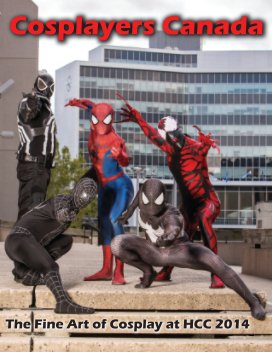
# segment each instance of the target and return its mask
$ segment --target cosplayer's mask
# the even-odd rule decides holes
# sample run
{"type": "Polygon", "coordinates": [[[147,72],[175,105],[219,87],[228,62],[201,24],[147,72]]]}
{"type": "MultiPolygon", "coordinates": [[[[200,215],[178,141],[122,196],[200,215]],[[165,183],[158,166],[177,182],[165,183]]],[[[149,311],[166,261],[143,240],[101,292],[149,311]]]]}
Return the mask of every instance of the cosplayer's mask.
{"type": "Polygon", "coordinates": [[[94,104],[91,109],[91,127],[92,131],[93,131],[99,135],[104,135],[109,133],[112,129],[112,124],[114,120],[114,111],[111,105],[104,103],[100,103],[98,104],[94,104]]]}
{"type": "Polygon", "coordinates": [[[149,216],[156,216],[160,214],[164,211],[165,207],[165,188],[163,184],[163,183],[156,179],[150,179],[145,182],[142,186],[139,195],[139,207],[142,212],[149,216]]]}
{"type": "Polygon", "coordinates": [[[72,198],[73,196],[72,202],[76,210],[79,210],[83,208],[89,204],[95,197],[97,192],[97,186],[96,182],[92,179],[85,177],[80,180],[75,186],[72,192],[72,198]]]}
{"type": "Polygon", "coordinates": [[[52,77],[52,76],[47,73],[41,73],[43,74],[39,74],[35,81],[34,86],[35,90],[40,94],[48,98],[49,99],[52,95],[54,91],[54,81],[52,77]]]}
{"type": "Polygon", "coordinates": [[[165,117],[164,117],[159,121],[158,126],[158,131],[162,138],[163,138],[176,149],[180,149],[183,147],[184,143],[184,136],[183,132],[182,127],[178,126],[177,122],[173,117],[169,116],[165,117]]]}

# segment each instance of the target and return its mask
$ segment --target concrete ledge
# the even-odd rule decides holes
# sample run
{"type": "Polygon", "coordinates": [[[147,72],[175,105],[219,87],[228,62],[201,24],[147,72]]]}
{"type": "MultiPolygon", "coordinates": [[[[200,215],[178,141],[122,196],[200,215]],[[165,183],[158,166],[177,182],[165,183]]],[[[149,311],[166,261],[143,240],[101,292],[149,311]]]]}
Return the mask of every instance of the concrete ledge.
{"type": "Polygon", "coordinates": [[[256,248],[246,247],[244,251],[244,254],[242,268],[242,273],[256,276],[261,277],[268,279],[272,279],[272,268],[271,264],[272,252],[272,247],[270,248],[256,248]]]}
{"type": "MultiPolygon", "coordinates": [[[[77,303],[100,310],[165,310],[169,311],[184,310],[220,310],[249,310],[248,306],[237,293],[231,290],[226,288],[225,289],[213,290],[203,286],[202,284],[195,283],[188,286],[184,285],[184,287],[177,285],[166,284],[164,285],[156,283],[153,287],[143,290],[135,289],[133,284],[121,286],[113,286],[109,283],[84,283],[82,282],[72,289],[68,290],[69,294],[77,303]]],[[[36,291],[36,304],[37,308],[54,308],[55,301],[50,291],[45,287],[39,287],[36,291]]],[[[259,292],[265,301],[265,296],[264,292],[259,292]]]]}
{"type": "Polygon", "coordinates": [[[242,264],[245,246],[245,243],[241,241],[230,241],[226,242],[218,241],[218,254],[228,265],[232,265],[241,266],[242,264]]]}
{"type": "Polygon", "coordinates": [[[24,309],[29,308],[32,302],[32,287],[28,287],[18,284],[13,283],[17,286],[16,288],[2,287],[0,287],[0,309],[4,309],[8,308],[19,309],[19,308],[24,309]]]}
{"type": "Polygon", "coordinates": [[[30,350],[31,341],[30,337],[0,337],[0,351],[3,352],[29,352],[30,350]]]}
{"type": "Polygon", "coordinates": [[[138,338],[140,339],[118,338],[91,338],[55,338],[33,337],[33,352],[91,352],[110,352],[147,352],[154,351],[167,352],[171,351],[194,352],[224,352],[228,351],[243,352],[254,352],[258,351],[267,352],[271,352],[272,348],[272,339],[263,339],[261,340],[252,338],[231,340],[227,339],[218,339],[214,340],[210,339],[169,339],[164,338],[156,339],[138,338]]]}

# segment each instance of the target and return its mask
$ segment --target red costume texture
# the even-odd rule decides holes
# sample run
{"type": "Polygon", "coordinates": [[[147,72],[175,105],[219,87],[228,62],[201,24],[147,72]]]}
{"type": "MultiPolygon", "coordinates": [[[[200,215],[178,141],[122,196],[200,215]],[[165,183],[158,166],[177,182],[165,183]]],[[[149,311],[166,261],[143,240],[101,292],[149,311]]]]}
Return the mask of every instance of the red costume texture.
{"type": "Polygon", "coordinates": [[[92,164],[99,184],[98,201],[98,214],[100,234],[100,242],[103,246],[103,267],[98,273],[85,277],[84,281],[105,280],[112,280],[112,284],[124,284],[123,264],[117,257],[114,275],[112,266],[113,258],[110,248],[110,243],[113,237],[124,233],[122,224],[117,221],[117,218],[125,211],[133,196],[133,187],[130,179],[123,171],[122,166],[126,166],[130,163],[124,141],[115,131],[112,125],[114,118],[114,110],[109,104],[103,103],[97,104],[87,99],[72,99],[67,105],[80,107],[89,111],[91,123],[88,144],[88,148],[92,164]]]}
{"type": "MultiPolygon", "coordinates": [[[[132,121],[137,123],[150,141],[166,153],[169,168],[173,175],[177,183],[182,199],[182,205],[181,210],[185,220],[185,230],[192,241],[198,227],[200,228],[201,234],[205,245],[217,254],[217,240],[216,235],[212,227],[213,223],[220,212],[220,202],[209,179],[208,169],[206,157],[210,148],[217,148],[215,141],[211,139],[210,134],[206,135],[201,132],[199,128],[195,126],[198,130],[198,142],[182,133],[180,135],[181,138],[165,139],[159,134],[159,132],[147,123],[138,111],[133,108],[126,102],[126,107],[122,109],[123,115],[127,118],[123,121],[132,121]]],[[[168,267],[163,269],[157,276],[157,280],[169,280],[172,269],[168,267]]],[[[218,288],[224,287],[223,283],[217,276],[212,275],[211,288],[218,288]]],[[[158,128],[165,132],[165,117],[159,123],[158,128]]]]}

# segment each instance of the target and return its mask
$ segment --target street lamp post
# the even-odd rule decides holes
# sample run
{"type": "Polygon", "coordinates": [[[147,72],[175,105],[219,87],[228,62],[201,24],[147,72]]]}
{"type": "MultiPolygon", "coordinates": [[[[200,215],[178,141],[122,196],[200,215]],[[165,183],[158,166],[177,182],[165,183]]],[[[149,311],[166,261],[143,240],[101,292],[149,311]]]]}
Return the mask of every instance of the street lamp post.
{"type": "MultiPolygon", "coordinates": [[[[133,167],[132,169],[136,175],[136,184],[137,192],[139,191],[140,183],[140,176],[143,171],[143,168],[139,167],[133,167]]],[[[136,235],[139,236],[139,225],[138,218],[139,210],[137,206],[136,211],[136,235]]]]}
{"type": "Polygon", "coordinates": [[[15,81],[12,79],[7,80],[5,83],[4,82],[1,86],[0,84],[0,99],[2,95],[6,90],[7,90],[13,85],[15,81]]]}
{"type": "Polygon", "coordinates": [[[13,131],[3,130],[4,131],[0,131],[0,137],[7,138],[12,138],[14,137],[14,133],[13,131]]]}

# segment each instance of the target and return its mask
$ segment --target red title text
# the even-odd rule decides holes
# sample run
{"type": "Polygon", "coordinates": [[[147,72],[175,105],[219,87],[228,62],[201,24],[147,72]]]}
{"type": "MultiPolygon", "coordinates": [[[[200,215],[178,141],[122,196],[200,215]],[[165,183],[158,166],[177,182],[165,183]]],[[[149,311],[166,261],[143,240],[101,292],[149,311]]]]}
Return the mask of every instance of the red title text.
{"type": "MultiPolygon", "coordinates": [[[[77,16],[75,20],[63,19],[58,19],[43,21],[39,19],[30,20],[27,16],[21,15],[13,18],[10,23],[10,29],[12,33],[18,36],[32,35],[37,36],[43,35],[57,37],[58,41],[63,41],[68,37],[73,35],[80,36],[90,36],[97,37],[99,41],[103,42],[109,40],[112,34],[117,34],[121,36],[135,36],[139,35],[150,36],[155,33],[157,24],[155,20],[109,20],[111,21],[86,19],[82,16],[77,16]]],[[[223,20],[214,21],[209,19],[201,20],[184,20],[179,16],[169,16],[163,20],[161,25],[163,32],[170,36],[192,36],[190,35],[226,36],[230,35],[237,36],[262,36],[264,33],[264,22],[261,20],[251,20],[247,16],[243,16],[235,21],[223,20]]]]}

